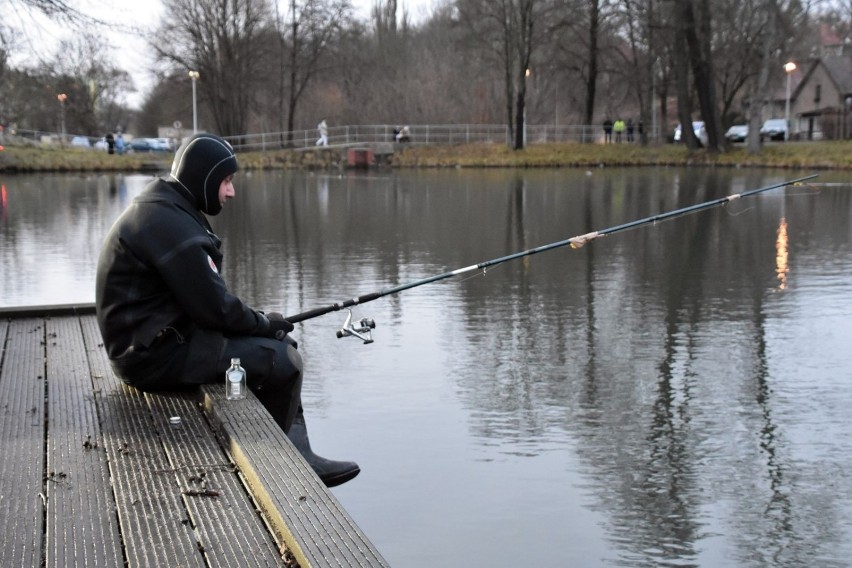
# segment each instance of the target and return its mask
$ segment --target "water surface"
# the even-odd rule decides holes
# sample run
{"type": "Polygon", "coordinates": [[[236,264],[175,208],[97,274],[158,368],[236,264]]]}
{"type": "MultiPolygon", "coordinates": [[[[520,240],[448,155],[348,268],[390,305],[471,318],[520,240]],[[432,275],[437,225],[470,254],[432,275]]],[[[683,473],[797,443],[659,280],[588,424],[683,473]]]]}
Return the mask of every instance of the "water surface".
{"type": "MultiPolygon", "coordinates": [[[[355,481],[332,490],[393,566],[848,566],[852,553],[852,432],[847,410],[852,404],[852,249],[852,175],[822,172],[818,186],[778,190],[668,222],[598,239],[578,250],[564,248],[415,289],[358,307],[354,316],[375,319],[374,344],[334,337],[345,316],[338,312],[299,324],[295,333],[307,363],[304,397],[315,451],[328,457],[358,460],[363,472],[355,481]]],[[[660,169],[419,171],[324,174],[257,172],[238,175],[237,196],[213,222],[225,249],[224,277],[238,294],[257,307],[292,314],[585,233],[811,172],[660,169]]],[[[0,218],[3,306],[92,301],[98,247],[113,220],[148,180],[142,176],[25,176],[0,178],[6,189],[0,218]]]]}

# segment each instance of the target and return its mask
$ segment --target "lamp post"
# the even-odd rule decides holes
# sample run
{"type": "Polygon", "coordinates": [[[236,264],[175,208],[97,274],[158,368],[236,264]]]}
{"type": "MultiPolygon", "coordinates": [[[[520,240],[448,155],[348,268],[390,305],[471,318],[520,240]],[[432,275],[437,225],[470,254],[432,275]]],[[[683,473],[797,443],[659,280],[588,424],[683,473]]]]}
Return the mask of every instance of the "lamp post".
{"type": "Polygon", "coordinates": [[[784,64],[784,69],[787,74],[786,87],[785,119],[785,125],[786,125],[784,138],[786,142],[789,140],[790,122],[790,108],[791,86],[791,75],[797,68],[796,64],[791,61],[784,64]]]}
{"type": "Polygon", "coordinates": [[[848,118],[848,114],[851,107],[852,109],[852,96],[847,95],[845,99],[843,130],[843,140],[847,139],[849,137],[848,118]]]}
{"type": "Polygon", "coordinates": [[[523,147],[526,148],[527,144],[526,112],[527,99],[527,81],[531,75],[531,68],[526,68],[524,76],[525,85],[524,86],[524,98],[525,96],[522,120],[523,128],[523,147]]]}
{"type": "Polygon", "coordinates": [[[658,70],[660,66],[658,57],[655,57],[651,65],[651,116],[652,122],[650,134],[648,137],[650,142],[656,141],[658,128],[657,111],[657,86],[658,70]]]}
{"type": "Polygon", "coordinates": [[[60,103],[60,124],[61,138],[60,142],[64,145],[66,134],[65,109],[65,103],[67,99],[67,94],[63,93],[57,94],[57,98],[60,103]]]}
{"type": "Polygon", "coordinates": [[[196,82],[200,75],[198,71],[189,71],[189,76],[192,81],[192,98],[193,120],[193,134],[197,133],[197,115],[196,92],[196,82]]]}

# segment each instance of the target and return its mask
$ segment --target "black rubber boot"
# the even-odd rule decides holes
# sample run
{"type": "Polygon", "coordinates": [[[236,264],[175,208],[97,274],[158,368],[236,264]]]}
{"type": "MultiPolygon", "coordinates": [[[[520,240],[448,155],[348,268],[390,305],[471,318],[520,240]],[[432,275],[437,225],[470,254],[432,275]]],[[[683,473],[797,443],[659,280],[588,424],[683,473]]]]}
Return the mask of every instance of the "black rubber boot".
{"type": "Polygon", "coordinates": [[[356,477],[360,472],[360,468],[356,463],[348,461],[334,461],[318,456],[312,452],[308,438],[304,415],[300,412],[296,417],[287,435],[296,448],[327,487],[334,487],[342,484],[356,477]]]}

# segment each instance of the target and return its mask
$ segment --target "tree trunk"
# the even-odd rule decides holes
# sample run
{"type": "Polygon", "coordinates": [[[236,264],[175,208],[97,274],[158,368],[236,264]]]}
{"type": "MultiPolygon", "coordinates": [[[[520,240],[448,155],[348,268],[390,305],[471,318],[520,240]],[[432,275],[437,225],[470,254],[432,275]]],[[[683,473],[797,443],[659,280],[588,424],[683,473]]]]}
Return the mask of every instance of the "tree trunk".
{"type": "MultiPolygon", "coordinates": [[[[526,143],[525,136],[526,132],[525,103],[525,90],[523,86],[518,91],[516,98],[516,107],[515,120],[516,122],[515,137],[513,149],[517,150],[525,148],[526,143]]],[[[523,81],[520,85],[524,85],[523,81]]]]}
{"type": "Polygon", "coordinates": [[[701,114],[704,121],[708,139],[708,150],[712,152],[725,151],[725,141],[721,131],[721,122],[717,106],[715,78],[710,50],[711,16],[709,4],[709,0],[681,0],[681,22],[684,32],[701,114]],[[696,18],[695,2],[698,2],[698,17],[696,18]]]}
{"type": "Polygon", "coordinates": [[[766,13],[766,28],[763,38],[763,44],[761,50],[761,57],[757,76],[750,97],[750,103],[748,109],[748,121],[747,150],[749,154],[755,155],[760,153],[761,149],[760,131],[762,120],[762,106],[766,95],[769,78],[769,70],[772,60],[771,50],[775,40],[777,25],[773,0],[766,0],[764,6],[766,13]]]}
{"type": "Polygon", "coordinates": [[[699,142],[695,135],[691,126],[692,120],[691,112],[692,106],[687,49],[683,22],[676,16],[673,38],[673,48],[671,53],[672,63],[672,70],[674,77],[675,89],[677,97],[677,110],[678,120],[681,126],[681,135],[680,142],[686,144],[688,148],[693,149],[699,147],[699,142]]]}
{"type": "Polygon", "coordinates": [[[291,0],[291,43],[290,56],[289,79],[288,101],[287,114],[287,140],[288,144],[292,144],[295,119],[296,100],[298,87],[299,61],[298,57],[301,39],[299,35],[299,18],[297,12],[296,0],[291,0]]]}
{"type": "Polygon", "coordinates": [[[598,75],[598,61],[599,57],[598,46],[598,37],[600,26],[600,0],[589,0],[590,16],[589,36],[588,71],[588,75],[586,83],[585,108],[585,120],[584,124],[589,125],[593,124],[594,118],[596,91],[596,87],[598,75]]]}

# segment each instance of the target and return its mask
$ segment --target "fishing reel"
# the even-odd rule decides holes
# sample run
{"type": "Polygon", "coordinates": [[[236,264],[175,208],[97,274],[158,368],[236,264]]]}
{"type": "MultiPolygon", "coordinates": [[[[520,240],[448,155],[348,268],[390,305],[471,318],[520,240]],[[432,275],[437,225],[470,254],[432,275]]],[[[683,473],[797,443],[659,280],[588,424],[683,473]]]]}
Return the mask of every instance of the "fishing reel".
{"type": "Polygon", "coordinates": [[[362,340],[365,344],[369,344],[373,342],[371,331],[376,327],[373,319],[369,318],[363,318],[354,323],[352,321],[352,311],[348,309],[348,314],[342,328],[336,332],[338,338],[353,336],[362,340]]]}

